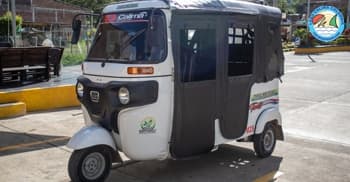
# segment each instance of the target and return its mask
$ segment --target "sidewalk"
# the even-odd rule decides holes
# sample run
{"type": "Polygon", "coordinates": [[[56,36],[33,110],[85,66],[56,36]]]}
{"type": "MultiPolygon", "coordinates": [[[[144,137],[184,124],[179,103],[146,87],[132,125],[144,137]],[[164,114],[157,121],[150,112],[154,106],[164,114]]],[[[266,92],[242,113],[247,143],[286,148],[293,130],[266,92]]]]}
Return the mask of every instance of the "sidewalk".
{"type": "MultiPolygon", "coordinates": [[[[331,181],[335,182],[350,181],[348,170],[350,166],[350,147],[341,145],[309,140],[286,135],[287,140],[283,142],[278,142],[275,152],[272,157],[261,159],[255,157],[251,143],[232,143],[235,145],[222,145],[218,151],[189,160],[175,161],[171,160],[159,161],[143,161],[113,170],[107,181],[139,182],[150,181],[154,182],[167,181],[181,182],[190,181],[198,182],[213,181],[238,181],[242,182],[265,181],[272,174],[276,175],[278,181],[284,182],[307,181],[331,181]]],[[[70,137],[83,126],[83,118],[81,114],[81,109],[76,109],[50,112],[32,113],[19,118],[0,120],[0,172],[1,170],[0,181],[69,181],[67,170],[67,165],[71,150],[64,146],[70,137]]]]}

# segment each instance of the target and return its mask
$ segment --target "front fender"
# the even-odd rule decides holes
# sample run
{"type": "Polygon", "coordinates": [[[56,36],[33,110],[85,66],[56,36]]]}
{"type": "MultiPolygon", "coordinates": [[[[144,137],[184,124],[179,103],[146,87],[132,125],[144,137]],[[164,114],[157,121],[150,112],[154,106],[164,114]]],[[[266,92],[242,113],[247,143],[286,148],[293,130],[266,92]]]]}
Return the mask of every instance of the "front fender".
{"type": "Polygon", "coordinates": [[[262,133],[264,129],[266,124],[269,122],[273,122],[273,125],[274,123],[277,134],[277,139],[283,140],[284,138],[282,128],[282,122],[281,115],[278,108],[268,108],[261,113],[258,118],[257,121],[255,129],[255,134],[260,134],[262,133]]]}
{"type": "Polygon", "coordinates": [[[90,126],[84,127],[77,132],[70,140],[67,145],[67,147],[76,150],[78,150],[98,145],[105,145],[109,146],[116,151],[117,150],[116,145],[110,132],[109,132],[105,129],[99,126],[94,125],[90,126]]]}

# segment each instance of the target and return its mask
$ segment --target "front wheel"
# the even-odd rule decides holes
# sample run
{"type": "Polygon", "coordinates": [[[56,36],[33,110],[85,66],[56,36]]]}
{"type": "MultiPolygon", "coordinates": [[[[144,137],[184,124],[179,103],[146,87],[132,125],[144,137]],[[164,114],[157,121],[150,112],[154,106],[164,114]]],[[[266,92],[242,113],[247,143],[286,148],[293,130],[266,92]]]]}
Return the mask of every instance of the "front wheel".
{"type": "Polygon", "coordinates": [[[96,146],[90,148],[74,151],[71,156],[69,160],[68,168],[68,172],[70,177],[73,182],[97,182],[104,181],[107,177],[110,171],[111,165],[111,149],[106,146],[96,146]]]}
{"type": "Polygon", "coordinates": [[[258,157],[265,158],[270,156],[274,150],[276,142],[276,133],[274,127],[271,123],[267,123],[265,126],[264,131],[260,134],[255,135],[254,138],[254,149],[258,157]]]}

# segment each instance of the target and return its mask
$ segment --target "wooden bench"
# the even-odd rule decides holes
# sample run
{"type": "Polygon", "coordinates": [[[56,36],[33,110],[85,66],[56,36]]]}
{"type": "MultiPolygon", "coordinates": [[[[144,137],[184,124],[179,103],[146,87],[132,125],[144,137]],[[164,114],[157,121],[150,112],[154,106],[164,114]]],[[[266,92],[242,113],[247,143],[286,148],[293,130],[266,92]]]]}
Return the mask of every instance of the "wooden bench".
{"type": "Polygon", "coordinates": [[[53,72],[53,75],[58,76],[60,76],[61,64],[61,59],[63,54],[64,48],[50,48],[48,51],[48,56],[50,68],[50,71],[53,72]]]}
{"type": "Polygon", "coordinates": [[[27,81],[45,81],[49,80],[50,76],[50,66],[48,56],[49,51],[50,47],[37,47],[33,48],[0,48],[0,84],[3,85],[8,82],[18,81],[22,82],[27,81]]]}

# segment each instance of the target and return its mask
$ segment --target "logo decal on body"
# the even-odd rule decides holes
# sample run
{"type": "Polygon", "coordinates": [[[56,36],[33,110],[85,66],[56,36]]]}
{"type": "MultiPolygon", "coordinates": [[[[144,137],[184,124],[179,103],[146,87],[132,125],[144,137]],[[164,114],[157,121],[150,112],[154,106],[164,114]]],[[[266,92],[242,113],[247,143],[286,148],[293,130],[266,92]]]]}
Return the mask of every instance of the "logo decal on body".
{"type": "Polygon", "coordinates": [[[260,93],[253,95],[251,101],[253,102],[259,100],[260,100],[274,96],[277,96],[278,94],[278,90],[276,89],[272,90],[266,92],[260,93]]]}
{"type": "Polygon", "coordinates": [[[249,109],[251,112],[255,110],[261,109],[264,105],[273,104],[277,104],[279,103],[279,99],[267,99],[269,100],[265,100],[260,102],[255,102],[250,104],[249,109]]]}
{"type": "Polygon", "coordinates": [[[151,134],[156,132],[156,128],[155,130],[156,124],[155,119],[152,117],[148,117],[144,119],[143,119],[140,124],[140,128],[139,133],[142,134],[151,134]]]}
{"type": "Polygon", "coordinates": [[[261,109],[264,105],[273,104],[277,104],[279,103],[279,99],[277,98],[272,98],[270,97],[277,96],[278,96],[278,89],[274,89],[266,92],[260,93],[253,95],[251,99],[251,103],[249,106],[250,113],[251,112],[255,110],[261,109]]]}
{"type": "Polygon", "coordinates": [[[310,29],[311,34],[317,39],[324,42],[329,42],[334,40],[340,36],[344,30],[345,27],[344,22],[344,18],[341,12],[336,8],[332,6],[321,6],[317,8],[311,13],[311,14],[308,20],[308,25],[310,29]]]}

